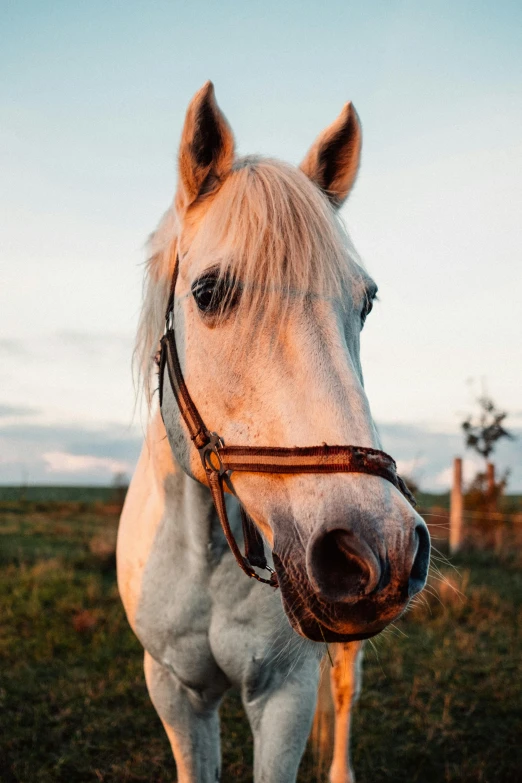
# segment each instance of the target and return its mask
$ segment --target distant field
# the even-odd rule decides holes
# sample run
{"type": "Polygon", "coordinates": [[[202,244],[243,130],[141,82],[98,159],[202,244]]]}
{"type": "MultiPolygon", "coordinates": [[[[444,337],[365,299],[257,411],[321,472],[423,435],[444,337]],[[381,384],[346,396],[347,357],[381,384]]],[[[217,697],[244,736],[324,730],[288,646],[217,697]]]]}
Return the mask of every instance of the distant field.
{"type": "MultiPolygon", "coordinates": [[[[113,506],[104,507],[97,488],[88,500],[82,488],[70,503],[63,495],[40,496],[36,494],[17,504],[16,497],[1,495],[0,518],[0,779],[4,783],[54,783],[144,781],[164,783],[175,779],[174,766],[166,737],[147,696],[142,673],[142,650],[127,626],[116,588],[113,553],[117,519],[113,506]]],[[[449,583],[441,583],[434,573],[429,590],[405,618],[366,647],[363,695],[356,712],[353,748],[358,783],[380,783],[386,781],[417,783],[518,783],[522,778],[522,685],[521,681],[522,591],[521,552],[463,554],[455,563],[458,570],[441,565],[449,583]]],[[[223,706],[224,781],[250,782],[252,745],[249,731],[237,696],[232,693],[223,706]]],[[[313,759],[307,753],[298,779],[302,783],[316,781],[313,759]]]]}
{"type": "MultiPolygon", "coordinates": [[[[45,485],[37,486],[0,486],[0,502],[24,500],[30,502],[77,502],[92,503],[97,502],[106,503],[111,501],[119,490],[106,486],[49,486],[45,485]]],[[[432,493],[417,491],[416,496],[419,507],[424,508],[438,507],[445,509],[449,509],[449,492],[441,493],[432,493]]],[[[508,494],[505,500],[507,507],[522,507],[522,495],[508,494]]]]}
{"type": "Polygon", "coordinates": [[[39,486],[0,486],[0,502],[16,501],[43,502],[81,502],[90,503],[99,502],[107,503],[115,493],[115,488],[104,486],[49,486],[45,485],[39,486]]]}

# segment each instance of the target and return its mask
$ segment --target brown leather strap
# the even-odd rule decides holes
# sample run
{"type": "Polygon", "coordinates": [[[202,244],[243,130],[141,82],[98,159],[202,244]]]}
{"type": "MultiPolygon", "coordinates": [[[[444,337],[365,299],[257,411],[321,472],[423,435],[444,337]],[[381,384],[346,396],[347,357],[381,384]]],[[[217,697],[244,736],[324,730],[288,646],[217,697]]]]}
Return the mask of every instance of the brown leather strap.
{"type": "MultiPolygon", "coordinates": [[[[198,449],[206,472],[208,483],[221,526],[228,544],[240,568],[250,577],[274,587],[278,586],[276,575],[266,562],[262,537],[242,505],[240,503],[245,547],[245,557],[241,553],[231,529],[226,510],[223,482],[224,471],[217,469],[211,458],[216,457],[218,446],[223,445],[215,433],[209,433],[191,397],[184,380],[176,345],[174,328],[174,294],[179,268],[179,256],[175,263],[170,293],[165,317],[166,323],[166,330],[161,342],[159,366],[159,381],[160,411],[163,403],[164,372],[166,366],[170,384],[183,419],[193,442],[198,449]],[[270,579],[264,579],[253,570],[253,566],[271,571],[270,579]]],[[[218,458],[218,468],[222,464],[218,458]]]]}
{"type": "Polygon", "coordinates": [[[297,447],[293,448],[225,446],[217,448],[223,471],[234,471],[287,474],[304,473],[365,473],[382,477],[390,482],[415,504],[415,500],[398,475],[395,462],[391,456],[380,450],[365,447],[324,445],[316,447],[297,447]]]}
{"type": "Polygon", "coordinates": [[[226,539],[242,570],[249,575],[251,570],[245,560],[234,538],[228,519],[225,502],[222,477],[215,471],[207,471],[207,477],[208,483],[217,512],[221,522],[226,539]]]}
{"type": "Polygon", "coordinates": [[[252,519],[243,506],[240,504],[244,540],[245,556],[246,560],[253,566],[263,569],[267,569],[267,562],[264,550],[264,545],[262,537],[252,519]]]}
{"type": "Polygon", "coordinates": [[[160,372],[166,361],[171,387],[181,413],[189,431],[190,437],[198,449],[202,448],[209,440],[207,431],[203,421],[196,407],[191,398],[183,378],[176,347],[173,329],[169,329],[161,340],[161,354],[166,356],[165,362],[160,358],[160,372]]]}
{"type": "Polygon", "coordinates": [[[271,575],[270,579],[265,579],[261,577],[254,571],[252,566],[258,564],[249,562],[248,556],[243,556],[231,530],[226,509],[223,485],[223,477],[217,471],[209,470],[207,473],[207,479],[217,513],[226,539],[233,554],[239,566],[249,577],[254,578],[258,581],[276,587],[278,586],[277,577],[275,573],[267,565],[265,559],[265,564],[259,567],[266,568],[271,571],[271,575]]]}
{"type": "Polygon", "coordinates": [[[245,544],[245,556],[241,553],[231,529],[226,510],[224,491],[224,482],[234,491],[229,477],[233,471],[279,474],[314,473],[364,473],[381,477],[389,481],[414,505],[415,500],[396,470],[396,464],[391,456],[380,450],[364,447],[327,445],[289,448],[265,447],[225,446],[221,438],[207,429],[190,395],[183,377],[177,350],[174,328],[174,294],[179,268],[179,259],[177,256],[166,314],[166,331],[161,341],[161,354],[159,363],[160,409],[163,403],[164,372],[166,367],[174,396],[191,438],[199,452],[217,513],[227,542],[241,569],[249,576],[277,588],[277,576],[266,562],[262,537],[251,518],[241,505],[241,511],[245,544]],[[253,566],[268,570],[271,574],[270,579],[263,579],[254,571],[253,566]]]}

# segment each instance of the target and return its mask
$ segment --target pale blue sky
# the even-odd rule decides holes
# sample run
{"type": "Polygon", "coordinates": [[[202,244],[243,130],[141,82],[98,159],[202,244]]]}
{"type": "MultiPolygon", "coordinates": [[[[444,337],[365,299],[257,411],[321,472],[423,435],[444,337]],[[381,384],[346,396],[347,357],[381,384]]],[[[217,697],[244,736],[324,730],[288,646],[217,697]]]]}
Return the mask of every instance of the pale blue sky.
{"type": "MultiPolygon", "coordinates": [[[[131,468],[138,445],[140,424],[134,419],[130,356],[139,306],[144,240],[170,201],[174,190],[176,149],[186,107],[193,93],[210,77],[236,135],[239,151],[272,155],[297,163],[322,127],[330,123],[348,98],[353,100],[364,126],[363,162],[357,185],[343,214],[359,252],[379,284],[381,301],[364,330],[363,357],[367,391],[386,446],[403,461],[418,460],[416,469],[425,486],[443,487],[443,470],[459,446],[458,420],[470,407],[472,393],[466,379],[486,377],[490,392],[512,415],[513,426],[522,426],[521,371],[522,123],[522,4],[518,2],[253,2],[29,2],[3,2],[0,9],[0,265],[0,482],[36,481],[105,482],[117,467],[131,468]]],[[[520,441],[500,453],[500,463],[520,462],[520,441]]],[[[512,487],[522,489],[522,467],[514,471],[512,487]]]]}

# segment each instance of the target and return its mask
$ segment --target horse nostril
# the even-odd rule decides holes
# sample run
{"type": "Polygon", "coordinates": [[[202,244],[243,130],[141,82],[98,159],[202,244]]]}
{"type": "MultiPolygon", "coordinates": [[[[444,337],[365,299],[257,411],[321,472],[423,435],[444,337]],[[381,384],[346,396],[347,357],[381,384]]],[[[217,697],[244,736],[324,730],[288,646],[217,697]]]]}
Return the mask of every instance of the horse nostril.
{"type": "Polygon", "coordinates": [[[367,545],[355,538],[353,534],[343,529],[336,529],[326,533],[314,543],[309,562],[309,574],[312,582],[316,588],[328,601],[350,601],[368,593],[379,580],[380,572],[376,559],[367,545]]]}
{"type": "Polygon", "coordinates": [[[424,524],[419,524],[416,528],[414,533],[416,538],[417,548],[408,583],[408,596],[412,597],[421,591],[425,585],[428,571],[430,554],[430,537],[427,529],[424,524]]]}

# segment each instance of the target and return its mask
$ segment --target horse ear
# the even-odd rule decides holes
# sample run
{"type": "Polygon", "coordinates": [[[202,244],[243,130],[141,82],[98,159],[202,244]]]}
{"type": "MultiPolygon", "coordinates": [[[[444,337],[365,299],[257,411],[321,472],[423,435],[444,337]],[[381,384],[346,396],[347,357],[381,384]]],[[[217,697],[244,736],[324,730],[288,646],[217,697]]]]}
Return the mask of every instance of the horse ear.
{"type": "Polygon", "coordinates": [[[359,167],[362,138],[361,128],[357,114],[351,102],[347,102],[334,122],[320,134],[301,164],[300,168],[311,180],[321,188],[333,206],[340,207],[348,195],[354,183],[359,167]]]}
{"type": "Polygon", "coordinates": [[[179,172],[178,192],[176,198],[177,205],[186,208],[201,195],[208,193],[217,188],[221,179],[230,171],[234,157],[234,138],[227,121],[216,103],[213,83],[209,80],[194,96],[188,108],[181,139],[178,158],[179,172]]]}

